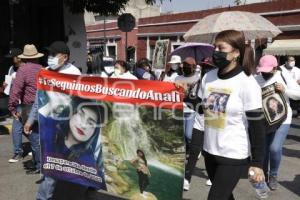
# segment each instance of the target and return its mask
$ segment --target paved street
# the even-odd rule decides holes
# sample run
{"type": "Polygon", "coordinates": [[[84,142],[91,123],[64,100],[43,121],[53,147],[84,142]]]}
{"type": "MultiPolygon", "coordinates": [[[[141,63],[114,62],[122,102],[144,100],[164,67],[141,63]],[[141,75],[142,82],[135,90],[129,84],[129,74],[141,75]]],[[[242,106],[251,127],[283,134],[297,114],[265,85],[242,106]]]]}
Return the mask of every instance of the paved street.
{"type": "MultiPolygon", "coordinates": [[[[1,135],[6,132],[4,128],[0,127],[1,134],[0,137],[0,186],[0,199],[18,200],[30,200],[34,199],[38,186],[34,182],[39,179],[39,175],[26,175],[21,162],[16,164],[10,164],[7,162],[11,155],[12,150],[11,147],[11,137],[8,135],[1,135]]],[[[300,120],[295,120],[287,140],[284,147],[284,155],[281,166],[279,179],[280,187],[278,191],[272,193],[269,199],[272,200],[293,200],[300,199],[300,124],[300,120]]],[[[198,163],[197,168],[192,181],[191,190],[184,193],[183,199],[188,200],[205,200],[209,191],[209,187],[205,186],[206,176],[206,172],[205,174],[203,159],[201,158],[198,163]]],[[[249,200],[256,199],[254,192],[247,179],[243,179],[239,183],[234,192],[237,200],[249,200]]],[[[29,155],[25,159],[26,160],[30,159],[29,155]]],[[[23,142],[28,142],[25,138],[23,142]]],[[[109,198],[100,198],[104,200],[109,198]]]]}

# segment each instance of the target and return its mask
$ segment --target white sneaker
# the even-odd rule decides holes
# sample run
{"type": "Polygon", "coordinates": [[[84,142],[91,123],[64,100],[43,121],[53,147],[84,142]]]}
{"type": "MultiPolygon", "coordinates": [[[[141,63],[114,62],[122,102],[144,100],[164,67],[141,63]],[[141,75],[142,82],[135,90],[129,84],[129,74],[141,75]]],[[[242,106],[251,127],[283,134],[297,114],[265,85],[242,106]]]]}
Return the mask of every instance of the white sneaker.
{"type": "Polygon", "coordinates": [[[206,184],[208,186],[212,186],[212,181],[211,183],[210,179],[207,179],[206,184]]]}
{"type": "Polygon", "coordinates": [[[32,152],[29,152],[28,155],[31,156],[32,156],[32,152]]]}
{"type": "Polygon", "coordinates": [[[7,161],[10,163],[14,163],[18,162],[18,161],[23,159],[22,155],[16,154],[12,157],[12,158],[7,161]]]}
{"type": "Polygon", "coordinates": [[[183,189],[186,191],[189,191],[190,187],[190,184],[188,180],[186,179],[184,179],[183,189]]]}

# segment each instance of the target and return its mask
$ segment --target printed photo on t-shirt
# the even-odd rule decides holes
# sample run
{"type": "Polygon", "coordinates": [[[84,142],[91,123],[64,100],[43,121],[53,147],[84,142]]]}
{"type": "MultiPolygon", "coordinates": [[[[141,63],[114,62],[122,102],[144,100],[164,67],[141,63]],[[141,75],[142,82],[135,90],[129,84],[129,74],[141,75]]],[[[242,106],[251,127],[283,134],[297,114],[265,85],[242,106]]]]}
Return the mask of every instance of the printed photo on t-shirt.
{"type": "Polygon", "coordinates": [[[212,128],[220,129],[224,129],[226,120],[226,109],[229,98],[231,93],[229,89],[219,89],[209,88],[209,95],[203,100],[204,104],[205,121],[205,125],[212,128]]]}
{"type": "Polygon", "coordinates": [[[285,100],[283,96],[275,91],[275,83],[262,88],[262,93],[263,107],[265,115],[266,118],[269,125],[273,125],[277,123],[282,123],[282,121],[286,119],[287,113],[287,109],[285,100]]]}

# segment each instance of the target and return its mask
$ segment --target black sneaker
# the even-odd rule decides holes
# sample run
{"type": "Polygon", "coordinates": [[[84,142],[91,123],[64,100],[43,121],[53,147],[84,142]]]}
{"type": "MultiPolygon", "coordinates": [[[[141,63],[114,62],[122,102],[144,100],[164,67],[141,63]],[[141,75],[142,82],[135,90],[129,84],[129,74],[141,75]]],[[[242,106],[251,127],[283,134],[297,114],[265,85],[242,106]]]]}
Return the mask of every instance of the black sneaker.
{"type": "Polygon", "coordinates": [[[277,177],[275,176],[271,176],[270,174],[269,179],[269,186],[271,190],[277,190],[278,188],[278,184],[277,177]]]}
{"type": "Polygon", "coordinates": [[[7,161],[10,163],[14,163],[18,162],[18,161],[23,159],[22,155],[18,154],[15,154],[12,158],[7,161]]]}

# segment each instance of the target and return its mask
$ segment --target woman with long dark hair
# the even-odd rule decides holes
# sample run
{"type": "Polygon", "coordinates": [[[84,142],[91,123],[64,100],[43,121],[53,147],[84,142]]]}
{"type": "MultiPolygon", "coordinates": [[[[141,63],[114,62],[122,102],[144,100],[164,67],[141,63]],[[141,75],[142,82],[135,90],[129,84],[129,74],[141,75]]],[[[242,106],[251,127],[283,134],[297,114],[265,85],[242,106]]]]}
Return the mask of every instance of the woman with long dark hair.
{"type": "MultiPolygon", "coordinates": [[[[97,189],[106,189],[104,174],[104,169],[102,155],[102,150],[100,140],[101,131],[100,126],[103,119],[101,106],[92,101],[75,97],[71,101],[70,105],[67,106],[66,104],[58,109],[53,107],[51,112],[45,112],[45,109],[41,108],[40,123],[45,130],[41,136],[41,140],[43,143],[43,149],[42,150],[46,156],[43,158],[45,163],[48,155],[78,163],[78,164],[88,166],[96,170],[97,179],[90,179],[80,175],[63,172],[53,174],[51,175],[58,179],[65,177],[71,182],[88,186],[97,189]],[[56,129],[49,129],[49,127],[56,127],[56,129]],[[51,114],[54,110],[55,115],[51,114]]],[[[47,168],[43,170],[47,173],[47,168]]],[[[48,103],[43,107],[47,107],[48,103]]],[[[53,173],[50,170],[49,173],[53,173]]]]}
{"type": "Polygon", "coordinates": [[[269,99],[268,97],[267,103],[266,101],[268,111],[270,116],[271,120],[275,120],[278,116],[278,115],[282,114],[282,113],[284,109],[283,105],[275,98],[274,97],[270,97],[269,99]]]}
{"type": "Polygon", "coordinates": [[[254,67],[254,60],[251,47],[245,43],[245,38],[243,33],[235,30],[227,30],[219,33],[215,39],[215,50],[213,54],[213,63],[218,68],[209,72],[204,76],[198,95],[202,100],[205,119],[204,132],[204,140],[203,153],[205,160],[205,166],[212,184],[208,197],[209,200],[234,200],[232,192],[242,175],[246,167],[250,165],[249,171],[254,171],[255,176],[250,177],[256,182],[260,182],[264,181],[264,174],[262,169],[264,142],[265,137],[262,104],[261,90],[259,86],[252,75],[254,67]],[[225,96],[226,100],[222,105],[222,111],[215,109],[208,105],[214,105],[218,103],[217,98],[209,99],[212,95],[216,96],[225,96]]]}
{"type": "Polygon", "coordinates": [[[145,192],[144,192],[146,188],[149,184],[149,176],[151,176],[148,166],[148,164],[144,153],[142,150],[138,149],[136,152],[138,157],[132,160],[131,159],[131,164],[136,168],[138,176],[139,183],[139,187],[141,195],[145,196],[145,192]]]}

